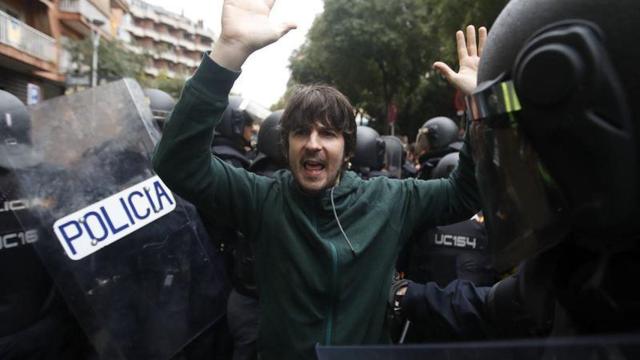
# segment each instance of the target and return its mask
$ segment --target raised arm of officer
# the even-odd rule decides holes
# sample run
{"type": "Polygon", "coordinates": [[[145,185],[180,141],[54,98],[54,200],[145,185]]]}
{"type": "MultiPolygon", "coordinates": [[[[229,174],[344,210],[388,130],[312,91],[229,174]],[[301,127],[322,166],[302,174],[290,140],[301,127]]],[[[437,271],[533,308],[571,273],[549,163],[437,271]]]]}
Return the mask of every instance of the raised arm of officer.
{"type": "Polygon", "coordinates": [[[260,211],[259,203],[263,200],[273,183],[238,169],[232,168],[219,159],[211,156],[210,149],[214,127],[218,124],[227,105],[229,92],[239,74],[240,68],[249,55],[255,51],[276,41],[296,25],[285,23],[276,25],[268,18],[275,0],[225,0],[223,7],[221,35],[210,55],[205,57],[193,76],[185,84],[181,96],[164,128],[163,134],[153,158],[154,170],[171,189],[197,206],[202,213],[226,223],[244,232],[251,225],[247,219],[247,210],[260,211]]]}
{"type": "Polygon", "coordinates": [[[445,62],[438,61],[433,64],[433,68],[446,78],[449,83],[466,95],[470,94],[476,87],[477,81],[478,64],[487,38],[487,29],[483,27],[478,28],[478,39],[476,39],[476,31],[474,25],[469,25],[466,29],[466,39],[463,31],[456,31],[456,43],[459,65],[459,70],[456,74],[445,62]]]}
{"type": "MultiPolygon", "coordinates": [[[[423,221],[422,226],[429,226],[444,225],[463,220],[466,215],[469,219],[480,207],[477,185],[475,180],[473,160],[471,156],[471,148],[466,135],[463,147],[460,152],[460,158],[458,166],[447,179],[429,181],[428,184],[420,183],[415,197],[418,211],[413,212],[423,221]],[[422,216],[425,210],[431,215],[427,217],[422,216]]],[[[466,34],[461,30],[456,33],[456,46],[458,55],[459,67],[458,72],[453,71],[449,66],[442,62],[434,62],[434,68],[448,79],[450,84],[465,94],[469,94],[475,89],[477,81],[477,72],[479,60],[486,41],[487,29],[481,26],[476,37],[476,27],[471,25],[466,28],[466,34]]]]}

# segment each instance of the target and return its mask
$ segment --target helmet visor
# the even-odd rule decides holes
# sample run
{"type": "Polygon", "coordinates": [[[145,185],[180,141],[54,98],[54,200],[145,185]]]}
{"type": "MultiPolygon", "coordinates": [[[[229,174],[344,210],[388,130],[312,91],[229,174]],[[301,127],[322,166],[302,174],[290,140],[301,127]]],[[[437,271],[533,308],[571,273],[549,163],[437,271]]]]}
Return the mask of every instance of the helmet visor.
{"type": "Polygon", "coordinates": [[[518,124],[517,118],[521,108],[511,81],[497,82],[481,84],[475,92],[467,98],[467,111],[470,122],[469,129],[477,182],[482,200],[495,266],[500,271],[506,270],[528,257],[557,243],[565,233],[559,226],[565,205],[559,190],[540,162],[536,153],[527,140],[518,124]]]}

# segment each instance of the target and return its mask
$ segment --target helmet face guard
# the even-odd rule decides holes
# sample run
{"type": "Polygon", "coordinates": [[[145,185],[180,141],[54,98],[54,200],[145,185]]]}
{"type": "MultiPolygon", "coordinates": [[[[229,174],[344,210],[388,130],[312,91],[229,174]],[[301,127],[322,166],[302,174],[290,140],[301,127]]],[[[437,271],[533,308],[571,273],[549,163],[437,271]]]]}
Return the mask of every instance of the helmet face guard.
{"type": "Polygon", "coordinates": [[[0,169],[20,169],[38,165],[42,160],[42,154],[33,148],[31,138],[31,119],[26,107],[17,97],[5,91],[0,90],[0,169]]]}
{"type": "Polygon", "coordinates": [[[395,178],[400,179],[402,176],[402,170],[404,150],[401,141],[397,137],[393,136],[381,136],[381,138],[384,142],[385,146],[385,151],[384,162],[386,170],[391,178],[395,178]]]}
{"type": "Polygon", "coordinates": [[[481,197],[496,268],[500,271],[510,268],[531,254],[553,246],[563,239],[566,233],[563,228],[566,204],[560,191],[539,160],[538,156],[524,135],[518,121],[518,117],[521,107],[511,81],[503,81],[499,79],[479,85],[475,93],[467,97],[467,109],[472,155],[475,162],[475,173],[481,197]]]}
{"type": "MultiPolygon", "coordinates": [[[[630,69],[623,54],[627,54],[628,42],[605,37],[619,27],[598,13],[596,23],[576,13],[578,2],[572,0],[572,6],[563,10],[561,3],[542,0],[548,7],[568,12],[564,19],[542,20],[514,29],[511,16],[501,15],[495,22],[479,67],[478,79],[482,82],[467,100],[467,115],[470,121],[469,132],[480,194],[483,199],[496,267],[504,269],[555,245],[564,239],[569,232],[588,234],[628,234],[638,229],[636,200],[638,195],[637,124],[627,100],[630,78],[627,70],[624,78],[618,74],[621,69],[630,69]]],[[[539,5],[515,0],[508,5],[523,16],[539,5]]],[[[601,7],[600,12],[609,8],[595,1],[588,1],[601,7]]]]}

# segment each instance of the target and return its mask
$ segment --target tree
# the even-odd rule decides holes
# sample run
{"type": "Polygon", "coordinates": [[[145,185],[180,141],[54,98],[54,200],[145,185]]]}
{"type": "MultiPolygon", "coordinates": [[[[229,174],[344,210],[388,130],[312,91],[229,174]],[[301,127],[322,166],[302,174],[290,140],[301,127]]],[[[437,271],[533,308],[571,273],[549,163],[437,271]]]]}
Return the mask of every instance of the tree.
{"type": "MultiPolygon", "coordinates": [[[[152,55],[149,53],[137,54],[127,49],[124,43],[118,40],[106,41],[102,40],[98,49],[98,78],[109,81],[127,77],[136,79],[144,88],[156,88],[164,91],[177,99],[185,82],[185,77],[170,78],[166,72],[161,71],[156,78],[151,78],[145,75],[144,68],[152,55]]],[[[74,68],[71,73],[80,74],[88,74],[91,70],[91,64],[93,49],[91,38],[78,41],[72,41],[65,46],[70,53],[72,63],[75,64],[74,68]]]]}
{"type": "Polygon", "coordinates": [[[303,46],[290,57],[291,78],[289,86],[318,82],[326,83],[335,86],[348,96],[356,108],[361,109],[374,119],[373,126],[382,132],[386,132],[387,105],[394,103],[399,111],[397,123],[402,133],[413,137],[418,127],[428,118],[441,115],[455,116],[453,105],[454,90],[430,68],[435,60],[444,60],[451,64],[455,63],[454,32],[469,22],[489,25],[508,0],[393,0],[325,0],[325,11],[315,21],[303,46]]]}
{"type": "Polygon", "coordinates": [[[175,99],[178,99],[185,82],[185,78],[180,77],[172,78],[169,77],[165,71],[161,71],[159,75],[154,79],[147,79],[140,81],[143,86],[150,88],[156,88],[160,90],[164,91],[170,95],[175,99]]]}
{"type": "MultiPolygon", "coordinates": [[[[101,40],[98,49],[98,67],[97,71],[99,79],[113,80],[125,77],[135,78],[139,80],[144,78],[144,66],[147,61],[147,57],[143,55],[138,55],[126,49],[124,43],[118,40],[107,41],[101,40]]],[[[93,47],[91,38],[86,38],[82,40],[72,40],[65,46],[71,57],[72,64],[74,64],[72,72],[78,74],[88,74],[91,70],[91,66],[93,51],[93,47]]]]}

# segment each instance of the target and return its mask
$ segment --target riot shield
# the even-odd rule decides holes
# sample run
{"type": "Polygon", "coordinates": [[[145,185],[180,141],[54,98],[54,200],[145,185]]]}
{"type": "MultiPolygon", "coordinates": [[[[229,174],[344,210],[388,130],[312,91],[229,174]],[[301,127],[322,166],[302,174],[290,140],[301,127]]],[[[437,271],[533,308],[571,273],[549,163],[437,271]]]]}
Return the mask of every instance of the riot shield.
{"type": "Polygon", "coordinates": [[[316,351],[318,360],[368,360],[372,359],[399,360],[448,360],[452,359],[459,360],[581,360],[585,359],[596,360],[626,360],[637,359],[640,355],[640,335],[636,334],[595,337],[577,337],[479,342],[408,345],[378,346],[317,346],[316,351]]]}
{"type": "Polygon", "coordinates": [[[131,80],[123,80],[82,92],[46,101],[31,108],[33,146],[43,154],[43,165],[18,175],[22,194],[28,201],[37,201],[40,205],[34,208],[41,225],[49,235],[35,243],[35,248],[54,280],[56,285],[102,358],[109,359],[168,359],[175,355],[192,340],[222,317],[225,310],[227,284],[221,260],[211,245],[193,206],[176,197],[152,171],[150,157],[159,135],[152,122],[152,116],[139,85],[131,80]]]}

